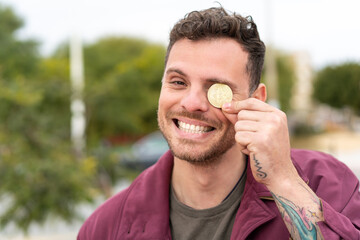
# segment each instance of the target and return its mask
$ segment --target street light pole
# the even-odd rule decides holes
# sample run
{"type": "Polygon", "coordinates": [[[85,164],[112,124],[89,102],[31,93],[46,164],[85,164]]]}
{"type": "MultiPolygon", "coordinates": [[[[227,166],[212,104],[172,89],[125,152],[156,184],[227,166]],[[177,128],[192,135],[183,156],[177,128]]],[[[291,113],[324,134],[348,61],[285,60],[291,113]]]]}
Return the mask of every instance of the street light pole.
{"type": "Polygon", "coordinates": [[[72,91],[71,100],[71,138],[73,146],[74,151],[77,159],[81,159],[84,155],[86,145],[85,136],[86,121],[85,118],[85,106],[83,98],[84,80],[84,72],[83,61],[82,44],[81,40],[77,35],[73,35],[70,40],[70,75],[72,91]]]}

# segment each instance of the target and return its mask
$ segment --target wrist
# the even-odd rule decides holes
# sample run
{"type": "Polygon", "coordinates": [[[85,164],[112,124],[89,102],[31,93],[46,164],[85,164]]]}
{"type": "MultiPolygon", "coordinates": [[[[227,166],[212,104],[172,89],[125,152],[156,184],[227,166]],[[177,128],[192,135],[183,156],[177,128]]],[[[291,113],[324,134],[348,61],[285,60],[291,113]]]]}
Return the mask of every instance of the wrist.
{"type": "Polygon", "coordinates": [[[296,194],[296,192],[299,186],[303,184],[307,185],[299,175],[289,175],[287,176],[281,176],[273,179],[266,184],[265,185],[271,193],[281,193],[296,194]]]}

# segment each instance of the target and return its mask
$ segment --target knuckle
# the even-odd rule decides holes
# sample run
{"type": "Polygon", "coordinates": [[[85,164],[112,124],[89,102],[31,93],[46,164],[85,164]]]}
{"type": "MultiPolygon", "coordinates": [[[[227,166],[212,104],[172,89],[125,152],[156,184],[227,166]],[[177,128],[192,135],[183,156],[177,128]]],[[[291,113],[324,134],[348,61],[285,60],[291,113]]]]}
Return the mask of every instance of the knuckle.
{"type": "Polygon", "coordinates": [[[269,134],[265,134],[263,137],[263,141],[266,142],[272,141],[272,139],[269,134]]]}
{"type": "Polygon", "coordinates": [[[280,125],[284,123],[284,119],[286,122],[286,116],[284,116],[283,112],[278,112],[280,113],[273,114],[271,118],[270,119],[271,123],[275,125],[280,125]]]}
{"type": "Polygon", "coordinates": [[[240,101],[236,101],[232,103],[233,105],[233,109],[237,111],[241,109],[241,102],[240,101]]]}
{"type": "Polygon", "coordinates": [[[246,115],[246,110],[241,110],[240,112],[239,110],[237,117],[238,115],[238,120],[242,120],[245,119],[246,115]]]}
{"type": "Polygon", "coordinates": [[[236,131],[240,130],[241,124],[240,122],[236,122],[234,127],[236,131]]]}
{"type": "Polygon", "coordinates": [[[281,116],[277,115],[274,117],[274,122],[277,124],[281,124],[282,123],[282,119],[281,116]]]}
{"type": "Polygon", "coordinates": [[[239,143],[243,142],[242,141],[242,135],[241,134],[237,132],[235,135],[235,140],[239,143]]]}
{"type": "Polygon", "coordinates": [[[256,99],[254,98],[250,98],[248,99],[249,101],[247,103],[249,107],[250,108],[254,107],[254,106],[256,103],[256,99]]]}
{"type": "Polygon", "coordinates": [[[279,116],[284,120],[288,119],[287,118],[286,114],[284,113],[286,112],[280,111],[279,112],[279,116]]]}

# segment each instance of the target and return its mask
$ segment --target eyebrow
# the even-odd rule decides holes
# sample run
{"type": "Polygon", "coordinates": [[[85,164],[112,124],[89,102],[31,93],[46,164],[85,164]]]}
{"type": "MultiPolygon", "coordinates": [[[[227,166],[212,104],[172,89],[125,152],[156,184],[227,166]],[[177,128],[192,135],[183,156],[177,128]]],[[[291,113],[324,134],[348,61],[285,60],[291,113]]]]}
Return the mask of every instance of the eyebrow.
{"type": "Polygon", "coordinates": [[[185,77],[187,77],[187,76],[184,72],[177,68],[170,68],[166,71],[166,75],[167,75],[174,72],[179,74],[185,77]]]}

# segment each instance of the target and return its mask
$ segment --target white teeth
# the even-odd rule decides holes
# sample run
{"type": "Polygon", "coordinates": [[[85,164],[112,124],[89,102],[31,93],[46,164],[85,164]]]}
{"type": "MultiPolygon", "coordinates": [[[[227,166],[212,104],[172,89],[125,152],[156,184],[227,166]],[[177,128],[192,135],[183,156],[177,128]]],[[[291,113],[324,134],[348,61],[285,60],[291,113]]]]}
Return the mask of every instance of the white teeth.
{"type": "Polygon", "coordinates": [[[178,125],[180,130],[190,133],[202,133],[209,132],[212,128],[207,126],[191,125],[190,124],[179,121],[178,120],[178,125]]]}

